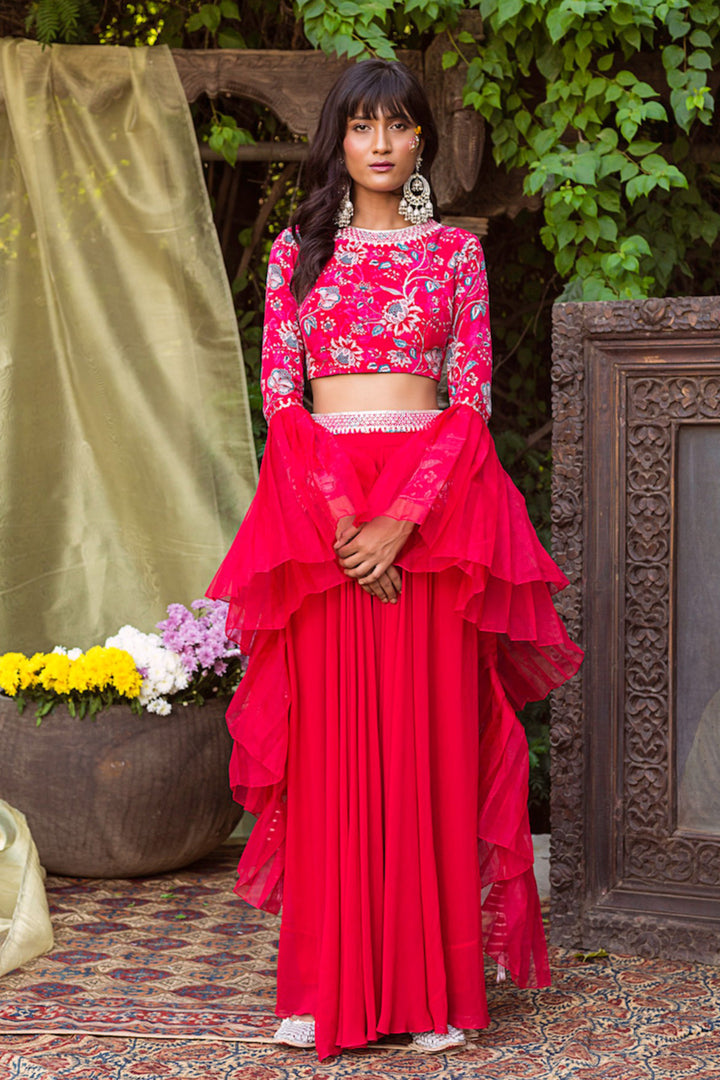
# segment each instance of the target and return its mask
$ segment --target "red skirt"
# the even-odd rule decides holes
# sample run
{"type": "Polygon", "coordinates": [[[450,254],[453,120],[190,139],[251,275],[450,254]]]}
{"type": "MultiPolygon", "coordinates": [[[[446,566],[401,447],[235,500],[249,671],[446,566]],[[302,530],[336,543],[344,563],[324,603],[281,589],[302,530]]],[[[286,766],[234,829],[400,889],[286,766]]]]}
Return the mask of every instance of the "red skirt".
{"type": "Polygon", "coordinates": [[[513,707],[572,676],[581,660],[551,605],[550,592],[565,582],[535,537],[521,499],[498,464],[486,428],[463,406],[459,420],[449,412],[420,432],[329,434],[305,414],[274,418],[256,499],[209,592],[231,601],[228,629],[250,655],[248,671],[227,715],[235,745],[230,779],[238,799],[259,818],[239,866],[237,892],[252,903],[281,913],[277,1014],[313,1013],[319,1057],[396,1032],[487,1026],[483,951],[507,968],[520,985],[547,985],[549,976],[527,815],[528,746],[513,707]],[[397,561],[404,572],[401,599],[395,606],[372,598],[339,571],[332,549],[336,519],[349,512],[361,521],[383,512],[419,525],[397,561]]]}

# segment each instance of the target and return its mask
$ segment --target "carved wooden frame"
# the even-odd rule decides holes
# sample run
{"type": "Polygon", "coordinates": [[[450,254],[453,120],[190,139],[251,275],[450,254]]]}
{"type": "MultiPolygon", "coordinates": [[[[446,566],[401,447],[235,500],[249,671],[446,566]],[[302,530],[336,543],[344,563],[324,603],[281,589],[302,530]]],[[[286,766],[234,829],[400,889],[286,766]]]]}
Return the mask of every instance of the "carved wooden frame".
{"type": "Polygon", "coordinates": [[[673,789],[673,627],[676,437],[681,424],[703,422],[720,424],[720,297],[555,305],[553,339],[553,540],[555,557],[571,582],[557,602],[572,637],[586,648],[586,660],[578,676],[553,695],[551,728],[552,784],[551,931],[555,943],[720,963],[720,836],[688,834],[675,829],[673,789]]]}

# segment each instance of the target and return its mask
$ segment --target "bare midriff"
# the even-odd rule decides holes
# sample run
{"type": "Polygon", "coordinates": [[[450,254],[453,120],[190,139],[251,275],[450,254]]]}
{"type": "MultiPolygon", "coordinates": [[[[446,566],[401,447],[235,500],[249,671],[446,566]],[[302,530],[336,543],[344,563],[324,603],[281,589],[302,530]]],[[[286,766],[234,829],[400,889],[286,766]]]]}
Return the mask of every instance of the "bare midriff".
{"type": "Polygon", "coordinates": [[[384,373],[372,374],[358,374],[336,375],[313,379],[310,383],[313,397],[313,411],[317,413],[359,412],[383,410],[394,410],[421,411],[437,409],[437,384],[434,379],[423,376],[404,373],[384,373]]]}

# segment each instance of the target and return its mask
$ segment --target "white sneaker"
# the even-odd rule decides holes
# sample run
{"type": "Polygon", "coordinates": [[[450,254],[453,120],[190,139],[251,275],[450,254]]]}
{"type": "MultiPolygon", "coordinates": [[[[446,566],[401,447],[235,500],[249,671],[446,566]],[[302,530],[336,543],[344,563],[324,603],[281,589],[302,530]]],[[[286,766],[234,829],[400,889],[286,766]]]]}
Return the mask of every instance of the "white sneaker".
{"type": "Polygon", "coordinates": [[[315,1020],[308,1021],[287,1018],[282,1020],[280,1026],[273,1036],[273,1040],[283,1044],[299,1048],[312,1048],[315,1044],[315,1020]]]}
{"type": "Polygon", "coordinates": [[[466,1045],[465,1032],[449,1024],[447,1033],[439,1033],[431,1031],[420,1033],[412,1033],[412,1042],[421,1052],[430,1053],[441,1053],[451,1048],[466,1045]]]}

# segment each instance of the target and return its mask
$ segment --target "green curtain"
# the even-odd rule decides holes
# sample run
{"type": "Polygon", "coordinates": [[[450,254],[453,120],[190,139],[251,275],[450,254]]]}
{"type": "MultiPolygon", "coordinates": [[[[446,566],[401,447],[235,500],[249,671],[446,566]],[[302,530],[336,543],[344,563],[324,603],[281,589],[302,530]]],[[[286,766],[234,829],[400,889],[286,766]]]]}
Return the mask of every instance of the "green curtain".
{"type": "Polygon", "coordinates": [[[151,631],[171,601],[187,603],[204,592],[253,494],[256,470],[240,345],[231,297],[212,218],[188,106],[169,50],[55,45],[44,50],[34,42],[0,40],[0,651],[33,651],[61,645],[89,647],[126,623],[151,631]]]}

